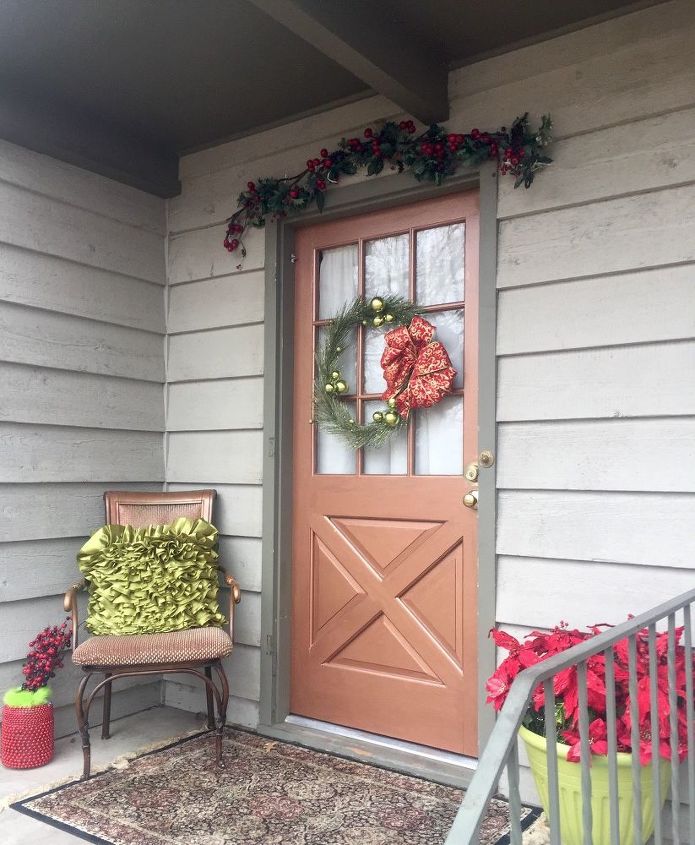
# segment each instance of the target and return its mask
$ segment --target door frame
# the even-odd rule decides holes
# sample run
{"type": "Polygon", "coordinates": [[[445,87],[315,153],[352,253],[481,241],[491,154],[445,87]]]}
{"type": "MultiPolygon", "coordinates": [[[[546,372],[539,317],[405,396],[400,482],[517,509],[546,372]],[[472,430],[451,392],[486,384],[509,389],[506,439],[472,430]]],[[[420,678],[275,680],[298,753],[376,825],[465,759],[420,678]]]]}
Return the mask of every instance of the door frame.
{"type": "MultiPolygon", "coordinates": [[[[492,162],[476,170],[466,170],[449,178],[443,186],[418,183],[407,173],[362,182],[329,192],[323,212],[309,209],[296,218],[266,223],[265,244],[263,498],[261,625],[261,651],[259,731],[311,744],[305,730],[284,722],[289,713],[292,532],[292,457],[293,415],[294,231],[307,225],[475,188],[480,191],[479,304],[479,374],[478,449],[490,449],[496,456],[496,354],[497,170],[492,162]]],[[[478,617],[477,621],[478,697],[478,745],[481,752],[494,725],[494,712],[485,702],[485,681],[495,669],[495,648],[488,635],[495,623],[496,591],[496,484],[494,467],[480,470],[478,524],[478,617]]]]}

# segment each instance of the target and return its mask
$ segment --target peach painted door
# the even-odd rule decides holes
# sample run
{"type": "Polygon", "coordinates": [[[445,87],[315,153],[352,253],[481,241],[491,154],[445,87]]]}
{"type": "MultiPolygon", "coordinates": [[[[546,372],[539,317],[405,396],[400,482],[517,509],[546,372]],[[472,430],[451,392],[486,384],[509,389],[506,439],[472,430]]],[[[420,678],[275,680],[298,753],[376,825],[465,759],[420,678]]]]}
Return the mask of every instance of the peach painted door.
{"type": "MultiPolygon", "coordinates": [[[[468,192],[300,229],[296,239],[293,513],[291,713],[460,753],[476,755],[476,590],[477,568],[476,513],[463,506],[462,497],[472,486],[463,478],[464,466],[477,456],[477,352],[478,194],[468,192]],[[457,373],[454,393],[432,408],[414,413],[407,431],[380,449],[353,450],[312,423],[313,357],[330,317],[359,294],[368,298],[395,293],[414,300],[437,330],[436,337],[445,344],[457,373]]],[[[339,366],[350,387],[346,400],[361,423],[385,405],[378,397],[385,387],[380,366],[384,330],[359,326],[339,366]]]]}

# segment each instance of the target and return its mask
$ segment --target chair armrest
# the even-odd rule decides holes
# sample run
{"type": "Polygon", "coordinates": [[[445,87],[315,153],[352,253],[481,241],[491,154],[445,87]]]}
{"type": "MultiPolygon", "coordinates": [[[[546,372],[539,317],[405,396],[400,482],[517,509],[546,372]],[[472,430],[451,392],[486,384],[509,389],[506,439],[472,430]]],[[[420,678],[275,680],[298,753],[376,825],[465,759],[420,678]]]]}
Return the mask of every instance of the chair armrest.
{"type": "Polygon", "coordinates": [[[220,571],[223,577],[225,583],[230,589],[229,613],[228,618],[230,635],[233,640],[234,626],[234,620],[235,608],[241,599],[241,591],[237,580],[220,567],[220,571]]]}
{"type": "Polygon", "coordinates": [[[64,599],[64,610],[71,614],[72,622],[72,628],[71,649],[73,652],[78,644],[78,625],[79,627],[78,610],[77,593],[86,587],[86,582],[84,581],[74,584],[65,592],[64,599]]]}

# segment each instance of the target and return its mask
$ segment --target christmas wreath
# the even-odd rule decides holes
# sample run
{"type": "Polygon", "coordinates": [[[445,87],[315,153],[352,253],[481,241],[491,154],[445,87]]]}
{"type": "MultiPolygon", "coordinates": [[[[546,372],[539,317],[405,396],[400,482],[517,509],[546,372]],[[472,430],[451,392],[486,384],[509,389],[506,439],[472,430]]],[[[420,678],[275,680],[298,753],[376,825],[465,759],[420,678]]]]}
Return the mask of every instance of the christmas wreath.
{"type": "Polygon", "coordinates": [[[314,204],[322,211],[328,185],[365,167],[367,176],[379,174],[386,164],[399,172],[409,169],[418,181],[429,180],[439,185],[461,166],[475,167],[489,160],[496,161],[499,173],[512,175],[516,186],[530,187],[538,170],[552,162],[543,150],[551,141],[552,122],[545,114],[537,131],[530,128],[527,114],[514,120],[510,127],[482,133],[477,127],[464,134],[448,132],[436,123],[418,135],[414,121],[386,122],[380,129],[366,128],[361,138],[342,139],[336,150],[321,149],[318,157],[307,160],[305,168],[295,175],[281,178],[261,178],[257,182],[249,181],[246,190],[238,196],[237,209],[228,220],[224,246],[230,253],[238,251],[243,258],[246,254],[243,237],[249,227],[263,227],[268,216],[277,219],[302,210],[314,204]]]}
{"type": "Polygon", "coordinates": [[[321,428],[340,437],[353,448],[383,446],[393,434],[407,425],[411,409],[433,406],[451,391],[456,372],[443,345],[434,339],[435,327],[419,314],[412,302],[399,297],[377,297],[368,301],[359,297],[344,308],[328,325],[325,337],[316,358],[316,376],[314,384],[315,420],[321,428]],[[387,402],[384,410],[375,412],[370,423],[360,424],[351,415],[350,407],[342,400],[350,389],[339,369],[339,360],[353,328],[358,325],[379,328],[393,326],[384,336],[385,345],[381,361],[386,386],[381,398],[387,402]]]}

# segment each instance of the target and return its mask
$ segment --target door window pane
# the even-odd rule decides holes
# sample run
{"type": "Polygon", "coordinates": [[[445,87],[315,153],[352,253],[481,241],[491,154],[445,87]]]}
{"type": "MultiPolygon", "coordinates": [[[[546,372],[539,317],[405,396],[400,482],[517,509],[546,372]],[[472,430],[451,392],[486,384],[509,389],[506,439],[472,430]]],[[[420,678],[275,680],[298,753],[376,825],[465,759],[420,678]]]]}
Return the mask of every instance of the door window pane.
{"type": "Polygon", "coordinates": [[[457,372],[453,385],[454,389],[463,387],[464,347],[464,313],[461,309],[424,315],[429,322],[434,326],[436,330],[433,340],[441,342],[447,351],[453,367],[457,372]]]}
{"type": "Polygon", "coordinates": [[[408,298],[409,290],[409,236],[405,234],[367,242],[365,250],[365,295],[367,300],[377,296],[393,295],[408,298]]]}
{"type": "Polygon", "coordinates": [[[464,267],[465,223],[455,224],[418,231],[416,243],[416,303],[422,305],[432,305],[450,302],[460,302],[464,300],[464,267]]]}
{"type": "Polygon", "coordinates": [[[358,289],[358,248],[356,244],[321,251],[319,258],[319,319],[325,319],[335,316],[343,307],[346,303],[350,303],[357,297],[358,289]]]}
{"type": "MultiPolygon", "coordinates": [[[[363,466],[365,474],[402,475],[407,474],[407,434],[402,430],[392,436],[386,444],[379,448],[364,448],[364,462],[363,466]]],[[[365,403],[365,423],[371,422],[373,413],[377,411],[383,412],[387,409],[384,401],[371,401],[365,403]]]]}
{"type": "Polygon", "coordinates": [[[381,359],[384,349],[384,340],[385,330],[368,327],[365,332],[364,353],[364,392],[368,394],[381,394],[386,388],[386,383],[383,377],[383,371],[381,367],[381,359]]]}
{"type": "MultiPolygon", "coordinates": [[[[327,431],[322,427],[317,426],[316,474],[353,474],[356,470],[356,450],[344,443],[342,438],[327,431]]],[[[355,402],[347,402],[354,419],[356,407],[355,402]]]]}
{"type": "Polygon", "coordinates": [[[415,426],[415,475],[460,475],[463,471],[463,397],[449,397],[428,409],[419,408],[416,413],[415,426]]]}

